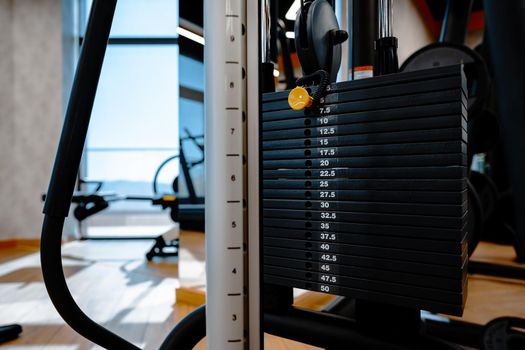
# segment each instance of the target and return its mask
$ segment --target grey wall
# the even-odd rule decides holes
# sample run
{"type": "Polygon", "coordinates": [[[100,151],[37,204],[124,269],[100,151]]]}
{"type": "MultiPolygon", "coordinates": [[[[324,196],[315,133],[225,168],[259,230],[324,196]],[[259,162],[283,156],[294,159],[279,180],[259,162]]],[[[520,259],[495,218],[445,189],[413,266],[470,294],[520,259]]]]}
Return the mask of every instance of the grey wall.
{"type": "Polygon", "coordinates": [[[398,56],[400,65],[413,53],[419,49],[429,44],[433,41],[430,33],[423,21],[422,17],[412,1],[408,0],[393,0],[393,34],[399,38],[398,56]]]}
{"type": "Polygon", "coordinates": [[[63,109],[63,79],[62,68],[63,44],[61,0],[0,0],[0,177],[0,239],[19,238],[37,238],[40,232],[42,204],[40,197],[46,190],[62,121],[63,109]]]}
{"type": "Polygon", "coordinates": [[[13,38],[12,31],[13,27],[12,20],[12,0],[0,0],[0,240],[2,235],[9,232],[13,235],[15,226],[10,218],[11,213],[6,209],[11,205],[13,192],[9,183],[7,182],[11,175],[14,166],[11,151],[14,143],[13,92],[14,73],[12,47],[13,38]]]}

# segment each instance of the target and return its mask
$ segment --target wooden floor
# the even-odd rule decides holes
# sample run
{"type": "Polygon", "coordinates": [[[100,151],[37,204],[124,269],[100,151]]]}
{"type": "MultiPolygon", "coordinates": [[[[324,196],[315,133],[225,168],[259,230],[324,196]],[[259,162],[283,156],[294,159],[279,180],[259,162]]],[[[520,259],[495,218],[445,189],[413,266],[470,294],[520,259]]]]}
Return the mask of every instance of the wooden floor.
{"type": "MultiPolygon", "coordinates": [[[[165,334],[194,307],[176,302],[174,290],[183,282],[198,286],[203,280],[203,235],[196,233],[183,233],[180,263],[176,260],[166,260],[149,263],[145,262],[144,255],[152,243],[151,241],[95,241],[73,242],[66,244],[63,250],[65,270],[71,291],[83,310],[92,318],[144,349],[158,349],[165,334]]],[[[100,349],[78,335],[63,323],[49,301],[43,285],[39,264],[39,256],[35,248],[20,246],[0,249],[0,324],[21,323],[25,330],[18,340],[2,345],[2,349],[23,350],[49,349],[64,350],[100,349]]],[[[480,323],[484,323],[501,315],[525,317],[525,283],[471,275],[469,283],[469,297],[463,319],[480,323]]],[[[477,252],[476,259],[503,262],[511,262],[512,251],[505,247],[483,244],[477,252]]],[[[312,349],[316,348],[274,337],[266,336],[266,349],[279,350],[312,349]]],[[[330,300],[327,296],[315,293],[302,295],[298,302],[301,306],[317,308],[330,300]]],[[[203,341],[196,349],[204,349],[203,341]]]]}

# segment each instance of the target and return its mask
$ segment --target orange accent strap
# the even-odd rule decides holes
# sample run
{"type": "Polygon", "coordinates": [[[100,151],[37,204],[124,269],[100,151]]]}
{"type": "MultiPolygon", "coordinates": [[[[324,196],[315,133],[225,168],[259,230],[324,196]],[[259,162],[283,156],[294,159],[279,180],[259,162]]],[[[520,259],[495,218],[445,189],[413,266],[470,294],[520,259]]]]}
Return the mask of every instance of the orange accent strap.
{"type": "Polygon", "coordinates": [[[355,67],[351,70],[354,72],[363,71],[373,71],[373,66],[360,66],[359,67],[355,67]]]}

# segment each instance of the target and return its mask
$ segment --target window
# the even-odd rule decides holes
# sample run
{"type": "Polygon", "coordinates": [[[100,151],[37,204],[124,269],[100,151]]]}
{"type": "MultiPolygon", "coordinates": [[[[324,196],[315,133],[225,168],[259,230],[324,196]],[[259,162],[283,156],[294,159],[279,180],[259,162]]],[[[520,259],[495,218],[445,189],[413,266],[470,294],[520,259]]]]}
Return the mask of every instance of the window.
{"type": "MultiPolygon", "coordinates": [[[[167,158],[179,152],[179,112],[183,103],[179,100],[179,48],[177,43],[178,13],[178,0],[120,0],[117,5],[109,42],[94,105],[85,151],[81,176],[87,180],[100,181],[104,183],[102,190],[124,195],[152,196],[152,179],[158,166],[167,158]]],[[[112,211],[158,210],[146,202],[120,202],[110,207],[112,211]]],[[[163,186],[170,184],[179,172],[179,163],[170,164],[169,172],[164,171],[159,179],[163,186]]],[[[80,13],[81,33],[84,32],[92,0],[81,0],[80,13]]],[[[201,131],[195,121],[184,126],[201,131]]],[[[201,124],[203,111],[193,108],[190,113],[201,114],[201,124]]],[[[197,86],[194,77],[191,86],[197,86]]]]}

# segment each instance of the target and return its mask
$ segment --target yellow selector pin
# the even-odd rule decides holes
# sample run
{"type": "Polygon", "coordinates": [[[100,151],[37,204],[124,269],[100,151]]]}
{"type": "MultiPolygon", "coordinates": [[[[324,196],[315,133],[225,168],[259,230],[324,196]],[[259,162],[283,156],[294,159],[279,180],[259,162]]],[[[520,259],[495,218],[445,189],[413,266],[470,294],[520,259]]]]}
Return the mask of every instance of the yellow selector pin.
{"type": "Polygon", "coordinates": [[[303,87],[299,86],[291,90],[288,97],[288,102],[290,107],[294,110],[302,110],[311,106],[313,102],[313,98],[309,94],[307,90],[303,87]]]}

